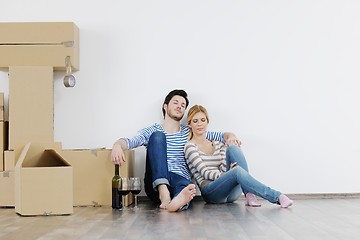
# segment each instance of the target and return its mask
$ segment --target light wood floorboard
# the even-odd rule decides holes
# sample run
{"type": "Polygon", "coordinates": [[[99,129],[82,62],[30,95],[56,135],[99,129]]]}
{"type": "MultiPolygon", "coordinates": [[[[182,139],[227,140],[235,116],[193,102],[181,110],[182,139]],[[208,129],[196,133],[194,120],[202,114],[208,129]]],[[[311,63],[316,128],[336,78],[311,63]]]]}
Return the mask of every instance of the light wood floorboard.
{"type": "Polygon", "coordinates": [[[175,213],[170,213],[159,209],[149,201],[140,198],[139,208],[116,211],[107,206],[97,207],[75,207],[73,215],[59,216],[49,216],[23,217],[16,214],[13,208],[0,208],[0,239],[24,239],[28,240],[35,239],[43,240],[54,239],[78,239],[82,240],[103,239],[154,239],[158,240],[165,239],[194,239],[198,240],[213,239],[235,239],[258,240],[272,239],[281,240],[333,240],[337,239],[346,240],[360,239],[360,198],[338,198],[334,199],[297,199],[292,207],[288,209],[282,209],[277,205],[261,200],[262,207],[258,208],[245,207],[242,199],[232,204],[222,204],[218,205],[206,204],[201,200],[194,200],[191,208],[186,211],[175,213]]]}

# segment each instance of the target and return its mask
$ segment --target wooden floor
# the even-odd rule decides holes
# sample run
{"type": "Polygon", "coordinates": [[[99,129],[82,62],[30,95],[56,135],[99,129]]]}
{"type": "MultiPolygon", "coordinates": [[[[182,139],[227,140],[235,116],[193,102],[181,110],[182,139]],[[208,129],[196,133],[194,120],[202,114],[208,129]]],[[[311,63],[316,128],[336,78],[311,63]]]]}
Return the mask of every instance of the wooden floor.
{"type": "Polygon", "coordinates": [[[266,201],[261,201],[263,207],[257,208],[245,207],[242,199],[232,204],[211,205],[199,200],[194,200],[191,208],[186,211],[175,213],[169,213],[159,209],[149,201],[140,198],[139,208],[116,211],[107,206],[97,207],[74,207],[74,214],[65,216],[49,216],[23,217],[16,214],[13,208],[0,208],[0,239],[20,240],[43,239],[84,239],[88,240],[95,239],[168,239],[173,240],[180,239],[184,240],[193,239],[247,239],[262,240],[267,239],[286,240],[290,239],[309,240],[360,239],[360,198],[340,198],[338,199],[297,199],[294,206],[288,209],[282,209],[277,205],[270,204],[266,201]]]}

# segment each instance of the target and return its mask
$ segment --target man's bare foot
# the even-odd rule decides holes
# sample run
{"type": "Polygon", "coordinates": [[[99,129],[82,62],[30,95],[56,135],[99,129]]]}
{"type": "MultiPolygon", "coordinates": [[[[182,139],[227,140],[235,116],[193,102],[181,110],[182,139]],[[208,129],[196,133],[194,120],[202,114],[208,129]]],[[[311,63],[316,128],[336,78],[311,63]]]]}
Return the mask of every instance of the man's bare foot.
{"type": "Polygon", "coordinates": [[[166,184],[162,184],[158,186],[159,196],[159,200],[160,198],[161,203],[159,207],[162,209],[166,209],[169,204],[171,200],[170,194],[166,184]]]}
{"type": "Polygon", "coordinates": [[[178,210],[185,205],[191,201],[195,196],[196,192],[196,188],[194,184],[190,184],[184,188],[177,196],[173,198],[169,204],[168,203],[167,210],[170,212],[174,212],[178,210]]]}

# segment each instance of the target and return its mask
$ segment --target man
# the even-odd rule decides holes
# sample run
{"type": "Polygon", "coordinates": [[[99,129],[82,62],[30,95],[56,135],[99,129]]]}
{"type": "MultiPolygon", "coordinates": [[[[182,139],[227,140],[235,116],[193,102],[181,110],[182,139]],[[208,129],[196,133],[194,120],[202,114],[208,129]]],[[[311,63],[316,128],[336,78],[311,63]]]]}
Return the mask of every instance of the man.
{"type": "MultiPolygon", "coordinates": [[[[121,166],[125,161],[124,150],[131,149],[141,146],[147,146],[146,161],[146,168],[144,181],[146,195],[154,202],[160,204],[160,208],[173,212],[180,209],[184,210],[188,208],[190,202],[194,197],[196,193],[195,185],[192,183],[190,173],[184,157],[184,146],[188,139],[189,132],[189,127],[181,124],[180,121],[184,115],[185,111],[189,104],[187,93],[183,90],[174,89],[165,98],[162,108],[164,119],[162,125],[156,123],[141,130],[138,135],[132,138],[122,138],[114,143],[111,156],[113,163],[121,166]]],[[[207,138],[211,140],[226,141],[227,144],[235,144],[240,145],[240,141],[232,133],[212,132],[207,132],[207,138]]]]}

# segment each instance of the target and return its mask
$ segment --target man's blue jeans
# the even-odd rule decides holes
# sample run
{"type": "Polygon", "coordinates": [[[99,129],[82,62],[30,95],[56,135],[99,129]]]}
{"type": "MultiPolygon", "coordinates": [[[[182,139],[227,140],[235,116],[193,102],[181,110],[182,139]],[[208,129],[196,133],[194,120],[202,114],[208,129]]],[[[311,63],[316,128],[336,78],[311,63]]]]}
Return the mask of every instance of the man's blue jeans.
{"type": "Polygon", "coordinates": [[[167,146],[166,137],[164,133],[160,132],[154,132],[149,139],[147,147],[145,176],[144,180],[145,186],[145,191],[148,197],[155,203],[160,204],[159,193],[157,190],[158,185],[163,184],[167,185],[170,193],[170,197],[172,198],[179,194],[182,189],[193,182],[177,174],[168,171],[167,158],[167,146]]]}
{"type": "Polygon", "coordinates": [[[273,203],[277,203],[279,197],[281,193],[265,185],[254,178],[249,174],[246,160],[240,148],[236,145],[232,145],[228,147],[226,152],[227,172],[215,180],[206,185],[202,191],[202,195],[205,201],[209,203],[223,203],[234,202],[240,197],[241,193],[245,194],[249,192],[261,197],[273,203]],[[237,166],[230,170],[230,164],[236,162],[237,166]]]}

